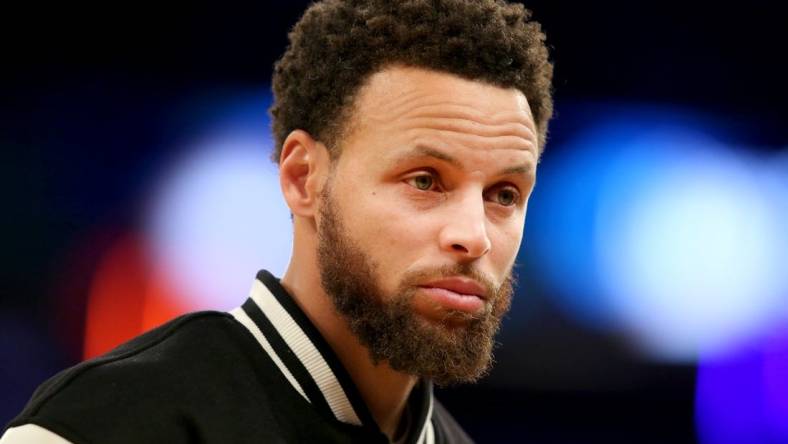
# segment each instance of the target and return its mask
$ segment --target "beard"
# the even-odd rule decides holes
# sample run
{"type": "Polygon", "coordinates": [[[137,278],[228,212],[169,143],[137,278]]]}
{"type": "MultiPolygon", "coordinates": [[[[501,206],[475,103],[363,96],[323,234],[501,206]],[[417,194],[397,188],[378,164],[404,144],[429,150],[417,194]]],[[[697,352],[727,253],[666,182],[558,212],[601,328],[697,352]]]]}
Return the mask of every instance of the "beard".
{"type": "Polygon", "coordinates": [[[510,307],[513,281],[510,270],[502,284],[496,287],[470,264],[459,264],[407,272],[400,280],[397,290],[392,294],[386,294],[380,287],[376,264],[354,241],[343,227],[336,204],[331,198],[330,179],[322,194],[321,218],[318,228],[318,259],[322,286],[339,314],[344,317],[353,333],[367,349],[374,365],[385,362],[394,370],[429,379],[440,386],[475,381],[488,373],[493,360],[494,337],[499,329],[501,319],[510,307]],[[453,310],[443,310],[445,316],[439,321],[429,321],[414,312],[412,302],[420,284],[444,277],[459,275],[470,277],[484,286],[488,297],[482,314],[474,314],[453,310]]]}

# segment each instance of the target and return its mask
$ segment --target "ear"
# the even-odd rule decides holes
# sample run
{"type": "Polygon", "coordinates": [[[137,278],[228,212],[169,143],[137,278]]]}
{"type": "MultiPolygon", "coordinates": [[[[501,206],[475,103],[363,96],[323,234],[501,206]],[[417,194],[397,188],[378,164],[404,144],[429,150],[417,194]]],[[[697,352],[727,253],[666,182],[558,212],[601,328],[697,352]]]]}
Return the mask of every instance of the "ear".
{"type": "Polygon", "coordinates": [[[284,142],[280,157],[279,165],[280,173],[280,184],[284,198],[290,210],[294,216],[312,217],[316,214],[319,195],[329,170],[330,160],[326,147],[321,143],[317,141],[308,133],[302,130],[295,130],[290,133],[284,142]]]}

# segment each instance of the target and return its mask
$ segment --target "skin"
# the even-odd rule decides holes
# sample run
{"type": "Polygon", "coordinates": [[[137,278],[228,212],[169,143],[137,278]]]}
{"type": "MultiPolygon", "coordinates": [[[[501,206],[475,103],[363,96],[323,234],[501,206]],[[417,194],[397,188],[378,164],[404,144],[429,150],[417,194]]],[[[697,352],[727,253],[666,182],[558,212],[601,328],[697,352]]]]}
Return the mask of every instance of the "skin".
{"type": "MultiPolygon", "coordinates": [[[[331,345],[356,384],[382,431],[392,438],[417,377],[395,371],[384,362],[374,366],[366,350],[349,329],[346,321],[336,312],[321,285],[316,251],[322,189],[331,173],[334,203],[350,236],[375,262],[383,291],[392,294],[407,271],[468,263],[495,285],[500,285],[512,268],[522,237],[528,199],[534,186],[538,157],[537,134],[526,98],[518,89],[506,89],[440,72],[393,65],[371,76],[357,95],[350,126],[344,138],[340,157],[332,162],[325,146],[303,130],[293,131],[285,141],[280,160],[280,185],[294,220],[294,244],[292,258],[282,283],[331,345]]],[[[412,302],[412,309],[426,321],[436,323],[445,316],[445,309],[424,291],[418,291],[412,302]]]]}

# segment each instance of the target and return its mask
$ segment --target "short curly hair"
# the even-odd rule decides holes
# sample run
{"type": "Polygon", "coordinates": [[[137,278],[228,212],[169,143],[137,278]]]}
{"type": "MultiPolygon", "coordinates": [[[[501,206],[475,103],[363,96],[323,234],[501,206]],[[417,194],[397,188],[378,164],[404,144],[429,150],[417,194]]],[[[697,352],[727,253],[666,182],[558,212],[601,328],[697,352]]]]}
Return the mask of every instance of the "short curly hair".
{"type": "Polygon", "coordinates": [[[540,153],[546,140],[547,126],[553,112],[552,87],[553,68],[539,23],[531,20],[531,12],[519,4],[510,4],[502,0],[325,0],[311,5],[289,34],[290,45],[275,66],[272,82],[274,98],[270,111],[276,147],[271,158],[278,163],[284,141],[291,131],[301,128],[328,146],[334,159],[339,154],[341,138],[351,117],[356,94],[370,76],[388,66],[397,65],[413,66],[444,72],[506,88],[518,88],[528,100],[539,137],[540,153]]]}

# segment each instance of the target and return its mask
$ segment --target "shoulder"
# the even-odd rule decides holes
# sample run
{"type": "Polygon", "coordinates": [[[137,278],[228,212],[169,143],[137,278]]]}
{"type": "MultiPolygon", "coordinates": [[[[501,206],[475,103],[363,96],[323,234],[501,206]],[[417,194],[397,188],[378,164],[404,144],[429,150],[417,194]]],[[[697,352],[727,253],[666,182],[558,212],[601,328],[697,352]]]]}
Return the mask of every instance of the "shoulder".
{"type": "Polygon", "coordinates": [[[467,443],[473,443],[473,441],[443,405],[435,398],[433,406],[432,422],[435,429],[435,442],[443,444],[467,443]]]}
{"type": "Polygon", "coordinates": [[[233,335],[233,320],[228,314],[217,312],[199,312],[182,316],[124,343],[102,356],[82,362],[55,375],[40,386],[34,394],[24,411],[32,413],[39,410],[56,398],[69,395],[74,391],[109,387],[122,391],[134,386],[170,382],[180,373],[196,371],[195,365],[201,367],[210,366],[218,355],[212,353],[217,347],[226,350],[227,338],[233,335]]]}
{"type": "Polygon", "coordinates": [[[71,441],[89,442],[123,433],[130,433],[138,438],[145,436],[166,437],[173,433],[171,425],[186,422],[196,414],[217,409],[216,405],[226,401],[220,397],[244,391],[246,382],[257,380],[261,364],[252,360],[261,359],[261,353],[254,353],[254,339],[226,312],[198,312],[179,317],[120,346],[103,356],[83,362],[59,373],[41,385],[18,417],[8,424],[9,428],[30,424],[37,424],[71,441]]]}

